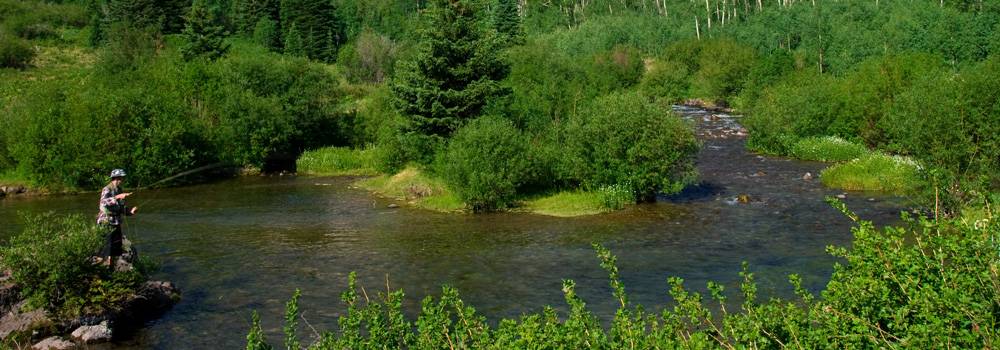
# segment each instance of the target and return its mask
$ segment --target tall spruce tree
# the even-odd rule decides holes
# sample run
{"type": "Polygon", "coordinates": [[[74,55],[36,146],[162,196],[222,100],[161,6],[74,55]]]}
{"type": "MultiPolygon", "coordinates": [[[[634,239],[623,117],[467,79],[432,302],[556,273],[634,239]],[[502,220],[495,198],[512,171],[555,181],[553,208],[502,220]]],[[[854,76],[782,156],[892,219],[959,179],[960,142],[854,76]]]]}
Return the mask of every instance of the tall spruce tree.
{"type": "Polygon", "coordinates": [[[280,22],[283,37],[288,38],[293,23],[301,40],[302,55],[317,60],[332,61],[339,46],[344,40],[343,27],[337,17],[337,12],[331,0],[280,0],[280,22]]]}
{"type": "Polygon", "coordinates": [[[521,19],[518,12],[518,0],[497,0],[493,20],[495,29],[509,45],[520,44],[524,42],[524,33],[522,28],[521,19]]]}
{"type": "Polygon", "coordinates": [[[220,24],[214,12],[207,7],[202,1],[197,0],[192,5],[186,18],[187,23],[183,32],[186,43],[181,48],[181,52],[185,60],[191,60],[197,57],[203,57],[213,60],[222,56],[228,51],[229,45],[225,43],[226,32],[224,26],[220,24]]]}
{"type": "Polygon", "coordinates": [[[235,32],[241,35],[248,36],[253,34],[257,25],[261,20],[266,18],[275,22],[278,20],[278,0],[234,0],[232,3],[232,10],[230,15],[235,32]]]}
{"type": "Polygon", "coordinates": [[[406,62],[391,85],[396,108],[410,119],[412,130],[428,136],[447,137],[467,122],[479,116],[488,104],[510,94],[510,90],[499,82],[509,74],[509,66],[499,56],[500,42],[484,23],[484,9],[482,2],[475,0],[431,0],[424,19],[424,28],[418,52],[414,58],[406,62]]]}
{"type": "Polygon", "coordinates": [[[288,55],[297,56],[306,56],[307,52],[305,47],[304,40],[297,27],[297,23],[293,22],[290,26],[290,28],[284,37],[284,53],[288,55]]]}

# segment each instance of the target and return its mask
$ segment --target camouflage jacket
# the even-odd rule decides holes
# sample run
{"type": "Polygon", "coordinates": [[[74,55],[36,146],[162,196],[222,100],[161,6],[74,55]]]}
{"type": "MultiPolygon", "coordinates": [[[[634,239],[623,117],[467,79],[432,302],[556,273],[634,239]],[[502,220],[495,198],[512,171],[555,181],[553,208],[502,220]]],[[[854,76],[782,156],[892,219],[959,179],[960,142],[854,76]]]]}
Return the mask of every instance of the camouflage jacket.
{"type": "Polygon", "coordinates": [[[102,189],[101,194],[101,198],[99,204],[99,212],[97,218],[97,223],[102,224],[116,226],[121,225],[121,215],[131,215],[129,208],[125,205],[124,201],[113,198],[122,192],[120,188],[109,184],[102,189]]]}

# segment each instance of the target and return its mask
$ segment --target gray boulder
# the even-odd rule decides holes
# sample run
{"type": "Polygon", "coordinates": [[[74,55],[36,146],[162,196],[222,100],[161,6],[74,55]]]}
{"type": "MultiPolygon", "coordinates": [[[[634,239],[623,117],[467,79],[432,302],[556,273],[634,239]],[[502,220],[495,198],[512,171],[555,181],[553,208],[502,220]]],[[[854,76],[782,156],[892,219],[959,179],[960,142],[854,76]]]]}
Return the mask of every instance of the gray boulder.
{"type": "Polygon", "coordinates": [[[89,326],[82,326],[73,331],[71,335],[75,339],[77,339],[86,344],[105,342],[112,340],[112,332],[107,321],[105,321],[97,325],[89,326]]]}
{"type": "Polygon", "coordinates": [[[37,309],[26,312],[27,305],[27,301],[21,301],[12,307],[10,311],[4,314],[0,319],[0,339],[5,339],[12,334],[17,333],[29,333],[35,330],[47,328],[51,328],[54,323],[46,312],[42,309],[37,309]]]}
{"type": "Polygon", "coordinates": [[[53,336],[45,339],[33,345],[31,349],[36,350],[65,350],[72,349],[76,348],[76,344],[57,336],[53,336]]]}

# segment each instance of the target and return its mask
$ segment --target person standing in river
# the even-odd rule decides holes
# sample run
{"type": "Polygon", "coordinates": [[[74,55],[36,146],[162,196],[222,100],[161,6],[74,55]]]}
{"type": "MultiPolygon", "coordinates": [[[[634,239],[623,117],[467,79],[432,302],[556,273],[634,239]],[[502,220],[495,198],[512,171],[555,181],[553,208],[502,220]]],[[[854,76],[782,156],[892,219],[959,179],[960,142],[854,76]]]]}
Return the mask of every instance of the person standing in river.
{"type": "Polygon", "coordinates": [[[122,215],[130,216],[135,214],[137,208],[126,206],[124,199],[132,193],[122,192],[122,183],[126,174],[124,170],[120,169],[114,169],[110,175],[111,180],[109,184],[102,189],[99,205],[99,212],[97,218],[97,223],[106,228],[108,233],[105,247],[101,255],[107,259],[102,262],[113,269],[115,265],[114,259],[121,256],[123,252],[122,215]]]}

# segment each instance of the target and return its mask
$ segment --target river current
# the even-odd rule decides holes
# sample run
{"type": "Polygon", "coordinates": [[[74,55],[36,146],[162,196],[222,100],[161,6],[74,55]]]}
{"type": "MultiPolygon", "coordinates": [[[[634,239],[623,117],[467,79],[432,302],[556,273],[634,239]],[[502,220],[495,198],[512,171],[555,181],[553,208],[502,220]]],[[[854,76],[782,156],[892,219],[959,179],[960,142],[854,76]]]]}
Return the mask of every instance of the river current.
{"type": "MultiPolygon", "coordinates": [[[[846,194],[845,202],[864,219],[883,225],[897,222],[902,200],[871,193],[845,192],[824,188],[816,175],[827,164],[758,156],[744,150],[744,134],[736,117],[685,107],[674,108],[695,125],[704,144],[698,160],[701,183],[679,194],[609,214],[572,218],[558,218],[519,213],[476,215],[438,213],[412,208],[388,208],[394,201],[375,197],[350,185],[356,178],[288,176],[242,177],[216,183],[168,189],[142,191],[129,198],[130,203],[142,205],[139,214],[126,220],[125,233],[143,253],[162,264],[154,278],[173,281],[183,292],[183,300],[162,317],[112,343],[93,348],[124,349],[230,349],[243,348],[252,310],[259,310],[269,340],[280,344],[284,305],[297,287],[302,291],[300,305],[305,321],[300,331],[308,344],[315,330],[334,329],[337,317],[346,309],[338,299],[351,271],[357,272],[359,282],[371,296],[387,287],[406,291],[406,310],[412,318],[425,295],[438,296],[444,283],[456,287],[465,301],[493,321],[538,311],[547,304],[564,310],[561,279],[576,280],[578,293],[598,316],[610,319],[616,306],[605,274],[590,246],[592,242],[602,243],[616,253],[624,285],[632,300],[655,310],[669,305],[667,277],[679,276],[691,290],[704,291],[707,280],[723,283],[730,297],[738,297],[740,263],[745,260],[756,275],[763,297],[791,297],[787,274],[798,273],[809,291],[818,292],[828,282],[835,259],[824,252],[827,245],[846,246],[851,242],[850,221],[823,201],[824,196],[846,194]]],[[[0,199],[0,241],[21,230],[17,212],[96,213],[97,194],[0,199]]]]}

